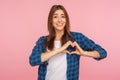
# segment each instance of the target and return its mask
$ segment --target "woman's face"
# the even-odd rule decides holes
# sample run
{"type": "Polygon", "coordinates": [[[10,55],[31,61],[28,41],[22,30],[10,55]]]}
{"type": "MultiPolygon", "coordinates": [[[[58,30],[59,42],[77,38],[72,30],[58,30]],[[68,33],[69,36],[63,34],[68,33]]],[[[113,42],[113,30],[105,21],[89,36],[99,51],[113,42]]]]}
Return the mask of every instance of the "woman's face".
{"type": "Polygon", "coordinates": [[[56,30],[60,30],[58,31],[64,30],[64,28],[66,24],[66,18],[64,13],[63,10],[59,9],[61,10],[56,10],[54,14],[53,15],[53,25],[55,29],[56,30]]]}

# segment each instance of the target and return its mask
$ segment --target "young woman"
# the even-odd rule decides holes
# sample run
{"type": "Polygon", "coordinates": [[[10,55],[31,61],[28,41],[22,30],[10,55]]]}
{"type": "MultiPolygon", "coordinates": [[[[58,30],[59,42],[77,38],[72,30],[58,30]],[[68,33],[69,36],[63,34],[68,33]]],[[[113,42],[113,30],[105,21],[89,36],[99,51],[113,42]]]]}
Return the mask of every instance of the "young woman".
{"type": "Polygon", "coordinates": [[[69,18],[67,13],[65,9],[62,5],[53,5],[51,9],[48,18],[48,30],[49,34],[45,36],[41,36],[36,43],[35,47],[33,49],[29,59],[31,65],[34,66],[39,66],[38,73],[38,80],[78,80],[79,74],[79,62],[80,56],[85,56],[93,58],[97,60],[100,60],[106,57],[106,52],[102,47],[95,43],[91,40],[81,33],[76,32],[72,32],[70,31],[70,27],[69,18]]]}

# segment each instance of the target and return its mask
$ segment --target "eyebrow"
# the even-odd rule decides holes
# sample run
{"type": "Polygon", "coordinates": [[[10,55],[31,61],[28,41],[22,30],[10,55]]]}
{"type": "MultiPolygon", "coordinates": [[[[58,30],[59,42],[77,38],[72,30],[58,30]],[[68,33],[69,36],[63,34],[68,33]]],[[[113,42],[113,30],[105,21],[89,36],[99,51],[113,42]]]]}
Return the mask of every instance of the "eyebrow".
{"type": "MultiPolygon", "coordinates": [[[[55,13],[54,15],[59,15],[55,13]]],[[[60,15],[64,15],[66,14],[62,14],[60,15]]]]}

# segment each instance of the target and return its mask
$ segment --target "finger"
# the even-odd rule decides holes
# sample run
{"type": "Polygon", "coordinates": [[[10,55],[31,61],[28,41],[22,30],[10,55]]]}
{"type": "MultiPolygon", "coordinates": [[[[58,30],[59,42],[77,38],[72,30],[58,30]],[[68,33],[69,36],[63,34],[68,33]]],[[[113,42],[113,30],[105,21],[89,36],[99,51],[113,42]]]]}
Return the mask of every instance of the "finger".
{"type": "Polygon", "coordinates": [[[71,53],[71,54],[75,54],[80,55],[80,53],[76,51],[72,52],[71,53]]]}
{"type": "Polygon", "coordinates": [[[66,51],[66,53],[70,54],[72,52],[66,51]]]}
{"type": "Polygon", "coordinates": [[[65,50],[70,44],[71,46],[71,41],[66,42],[62,47],[62,50],[65,50]]]}
{"type": "Polygon", "coordinates": [[[78,46],[77,42],[73,42],[74,46],[77,46],[78,48],[79,44],[78,46]]]}
{"type": "Polygon", "coordinates": [[[72,54],[77,53],[75,52],[77,51],[73,51],[73,52],[70,53],[72,54]]]}
{"type": "Polygon", "coordinates": [[[73,47],[75,47],[75,44],[73,43],[70,45],[73,47]]]}
{"type": "Polygon", "coordinates": [[[75,45],[72,41],[68,41],[68,45],[72,45],[70,46],[75,47],[75,45]]]}
{"type": "Polygon", "coordinates": [[[76,54],[78,52],[74,51],[72,52],[69,53],[71,54],[76,54]]]}
{"type": "Polygon", "coordinates": [[[74,40],[73,45],[74,46],[78,47],[77,41],[76,43],[74,40]]]}
{"type": "Polygon", "coordinates": [[[79,46],[77,42],[74,42],[74,46],[75,44],[77,48],[81,53],[83,51],[81,47],[79,46]]]}
{"type": "Polygon", "coordinates": [[[72,45],[72,42],[70,41],[69,40],[66,44],[67,46],[72,45]]]}
{"type": "Polygon", "coordinates": [[[72,42],[70,40],[65,43],[70,44],[72,43],[72,42]]]}
{"type": "Polygon", "coordinates": [[[70,54],[70,55],[74,53],[69,52],[68,54],[70,54]]]}
{"type": "Polygon", "coordinates": [[[64,50],[63,53],[70,53],[68,50],[64,50]]]}

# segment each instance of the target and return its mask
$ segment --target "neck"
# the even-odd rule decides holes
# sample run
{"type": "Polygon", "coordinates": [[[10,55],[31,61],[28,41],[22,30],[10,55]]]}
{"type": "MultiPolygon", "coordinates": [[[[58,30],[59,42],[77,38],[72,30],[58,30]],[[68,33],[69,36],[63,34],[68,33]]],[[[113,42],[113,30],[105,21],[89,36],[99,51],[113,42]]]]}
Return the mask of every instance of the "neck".
{"type": "Polygon", "coordinates": [[[55,40],[61,40],[62,35],[64,34],[64,30],[60,30],[62,31],[56,31],[56,36],[55,40]]]}

